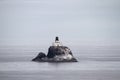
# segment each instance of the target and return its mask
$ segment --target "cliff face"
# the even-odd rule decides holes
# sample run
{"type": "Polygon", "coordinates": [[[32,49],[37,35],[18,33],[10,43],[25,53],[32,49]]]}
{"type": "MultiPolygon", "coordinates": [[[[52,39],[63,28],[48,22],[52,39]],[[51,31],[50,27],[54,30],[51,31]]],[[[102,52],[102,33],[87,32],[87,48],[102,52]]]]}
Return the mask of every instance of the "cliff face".
{"type": "Polygon", "coordinates": [[[46,55],[43,53],[42,52],[40,53],[39,54],[36,58],[33,59],[33,61],[46,62],[77,62],[77,61],[74,57],[71,51],[68,47],[64,46],[50,46],[48,50],[48,54],[46,55]]]}
{"type": "Polygon", "coordinates": [[[52,58],[58,56],[65,55],[63,56],[67,55],[65,56],[70,55],[72,56],[72,53],[68,47],[64,46],[51,46],[48,51],[47,57],[50,58],[52,58]]]}

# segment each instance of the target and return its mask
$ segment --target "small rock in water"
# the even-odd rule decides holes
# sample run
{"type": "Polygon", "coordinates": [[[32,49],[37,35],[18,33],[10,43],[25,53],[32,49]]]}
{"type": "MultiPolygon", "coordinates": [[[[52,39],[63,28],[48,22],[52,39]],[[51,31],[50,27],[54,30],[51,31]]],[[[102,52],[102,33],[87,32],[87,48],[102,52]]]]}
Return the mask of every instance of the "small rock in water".
{"type": "Polygon", "coordinates": [[[31,61],[41,61],[42,59],[47,57],[45,53],[41,52],[36,56],[38,57],[36,57],[31,61]]]}
{"type": "Polygon", "coordinates": [[[59,39],[57,36],[56,39],[53,45],[49,47],[47,56],[45,53],[41,52],[36,56],[38,57],[36,57],[31,61],[45,62],[77,62],[77,58],[76,60],[73,55],[71,50],[67,47],[66,46],[62,46],[60,42],[59,43],[59,39]]]}

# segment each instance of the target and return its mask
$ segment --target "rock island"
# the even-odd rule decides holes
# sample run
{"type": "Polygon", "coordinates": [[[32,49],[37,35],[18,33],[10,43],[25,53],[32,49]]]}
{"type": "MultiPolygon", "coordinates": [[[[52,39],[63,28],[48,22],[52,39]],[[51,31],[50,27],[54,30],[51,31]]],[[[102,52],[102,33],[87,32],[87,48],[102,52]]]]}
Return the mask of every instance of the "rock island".
{"type": "Polygon", "coordinates": [[[77,62],[77,59],[73,56],[72,52],[67,46],[63,46],[61,42],[60,42],[58,37],[56,37],[55,40],[55,42],[53,42],[52,46],[50,46],[48,50],[48,54],[46,55],[45,53],[41,52],[37,55],[38,56],[33,59],[32,60],[32,61],[43,62],[77,62]]]}

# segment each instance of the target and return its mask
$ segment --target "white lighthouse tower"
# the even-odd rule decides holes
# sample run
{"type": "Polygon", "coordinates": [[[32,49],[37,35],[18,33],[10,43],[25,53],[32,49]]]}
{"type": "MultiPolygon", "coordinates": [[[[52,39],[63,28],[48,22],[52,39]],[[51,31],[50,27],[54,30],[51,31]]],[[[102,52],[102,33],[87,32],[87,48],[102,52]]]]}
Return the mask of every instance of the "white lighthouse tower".
{"type": "Polygon", "coordinates": [[[55,42],[53,42],[52,46],[62,46],[62,44],[59,40],[59,37],[56,37],[55,40],[55,42]]]}

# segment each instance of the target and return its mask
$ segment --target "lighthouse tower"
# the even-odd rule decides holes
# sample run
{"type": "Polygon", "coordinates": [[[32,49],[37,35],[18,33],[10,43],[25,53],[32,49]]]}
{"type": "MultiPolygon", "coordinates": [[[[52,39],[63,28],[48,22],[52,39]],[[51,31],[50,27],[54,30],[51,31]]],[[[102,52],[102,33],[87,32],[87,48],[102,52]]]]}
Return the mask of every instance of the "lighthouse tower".
{"type": "Polygon", "coordinates": [[[62,46],[61,42],[59,41],[59,37],[56,37],[55,40],[55,42],[53,42],[52,46],[62,46]]]}

